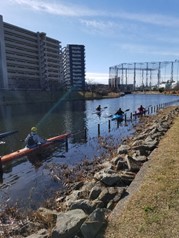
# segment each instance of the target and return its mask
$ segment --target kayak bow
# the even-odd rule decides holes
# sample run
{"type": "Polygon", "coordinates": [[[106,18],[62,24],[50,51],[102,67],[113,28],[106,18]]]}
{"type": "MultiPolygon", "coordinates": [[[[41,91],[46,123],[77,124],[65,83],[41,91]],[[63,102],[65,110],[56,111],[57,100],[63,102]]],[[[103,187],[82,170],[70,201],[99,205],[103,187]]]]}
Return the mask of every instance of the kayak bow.
{"type": "Polygon", "coordinates": [[[122,122],[123,118],[123,115],[120,115],[117,114],[113,115],[111,120],[121,120],[122,122]]]}

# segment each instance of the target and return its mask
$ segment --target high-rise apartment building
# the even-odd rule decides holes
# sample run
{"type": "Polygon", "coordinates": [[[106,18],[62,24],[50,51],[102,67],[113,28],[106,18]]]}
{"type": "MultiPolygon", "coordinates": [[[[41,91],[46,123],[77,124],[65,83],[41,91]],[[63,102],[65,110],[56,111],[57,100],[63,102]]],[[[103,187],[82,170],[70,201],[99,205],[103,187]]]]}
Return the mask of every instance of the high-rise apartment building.
{"type": "Polygon", "coordinates": [[[61,42],[46,36],[47,34],[38,32],[37,33],[12,25],[8,23],[3,22],[3,18],[0,14],[0,89],[28,89],[51,90],[56,90],[61,84],[63,80],[62,55],[61,42]]]}
{"type": "Polygon", "coordinates": [[[64,84],[66,88],[66,89],[79,90],[84,90],[85,88],[85,49],[84,45],[68,44],[63,50],[63,66],[64,80],[64,84]]]}

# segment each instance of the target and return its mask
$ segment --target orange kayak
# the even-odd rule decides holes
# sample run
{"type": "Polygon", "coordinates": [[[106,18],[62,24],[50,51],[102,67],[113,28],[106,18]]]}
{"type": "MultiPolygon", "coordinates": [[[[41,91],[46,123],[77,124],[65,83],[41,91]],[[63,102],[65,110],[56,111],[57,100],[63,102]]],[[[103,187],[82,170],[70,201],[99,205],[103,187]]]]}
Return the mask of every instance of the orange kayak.
{"type": "Polygon", "coordinates": [[[67,133],[60,135],[47,139],[46,143],[45,143],[33,148],[26,148],[26,147],[19,150],[13,152],[9,154],[2,156],[1,159],[2,164],[3,164],[10,161],[27,155],[40,149],[44,147],[47,147],[51,145],[55,142],[63,140],[68,138],[69,134],[70,133],[67,133]]]}

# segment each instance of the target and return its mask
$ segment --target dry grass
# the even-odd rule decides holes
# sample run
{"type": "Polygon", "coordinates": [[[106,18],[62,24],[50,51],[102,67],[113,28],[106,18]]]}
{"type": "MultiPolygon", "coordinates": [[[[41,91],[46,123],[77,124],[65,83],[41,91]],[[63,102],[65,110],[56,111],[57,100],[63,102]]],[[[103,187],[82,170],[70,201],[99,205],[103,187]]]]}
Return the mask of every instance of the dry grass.
{"type": "Polygon", "coordinates": [[[139,189],[130,196],[125,206],[120,215],[115,210],[115,215],[111,215],[111,219],[105,233],[105,238],[146,238],[179,238],[179,117],[176,118],[172,127],[161,141],[158,149],[153,152],[153,153],[145,174],[142,179],[139,189]]]}

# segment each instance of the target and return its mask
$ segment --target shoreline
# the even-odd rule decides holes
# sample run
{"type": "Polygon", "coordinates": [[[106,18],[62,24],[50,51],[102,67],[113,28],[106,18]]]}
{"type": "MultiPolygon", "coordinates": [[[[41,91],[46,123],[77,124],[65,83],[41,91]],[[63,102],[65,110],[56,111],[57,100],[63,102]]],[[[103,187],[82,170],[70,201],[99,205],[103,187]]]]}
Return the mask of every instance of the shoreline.
{"type": "Polygon", "coordinates": [[[159,145],[152,152],[149,157],[149,160],[145,163],[128,189],[129,196],[128,196],[118,203],[110,215],[109,220],[109,225],[105,231],[104,238],[116,238],[129,237],[127,238],[140,237],[146,238],[151,237],[168,237],[177,238],[179,234],[178,226],[179,222],[178,215],[178,195],[175,191],[175,187],[178,187],[178,148],[179,138],[178,134],[179,128],[179,106],[177,115],[172,115],[172,120],[171,125],[159,142],[159,145]],[[173,204],[172,208],[168,207],[167,210],[167,204],[173,204]]]}
{"type": "Polygon", "coordinates": [[[26,104],[46,103],[53,103],[59,101],[60,99],[64,101],[84,100],[96,100],[100,99],[117,98],[122,96],[121,93],[107,93],[109,94],[103,96],[95,93],[89,92],[81,92],[76,91],[72,92],[64,91],[56,91],[52,92],[48,91],[17,91],[1,91],[0,89],[0,105],[16,105],[28,103],[26,104]]]}
{"type": "MultiPolygon", "coordinates": [[[[142,117],[140,123],[136,127],[136,132],[134,136],[123,141],[123,143],[117,149],[113,148],[108,148],[110,151],[110,156],[107,158],[97,158],[92,162],[84,161],[80,168],[78,167],[74,168],[73,171],[66,167],[59,167],[59,173],[54,174],[54,178],[60,183],[65,176],[66,186],[66,192],[59,191],[56,197],[46,202],[46,206],[35,211],[30,217],[23,218],[23,223],[26,223],[27,230],[22,232],[21,225],[17,226],[19,221],[14,220],[14,224],[18,227],[18,233],[16,227],[16,232],[20,235],[24,235],[24,232],[29,235],[34,233],[34,237],[37,237],[38,233],[42,231],[45,232],[46,237],[53,237],[54,234],[60,234],[62,226],[64,228],[63,233],[67,238],[71,231],[78,228],[78,232],[75,230],[76,234],[81,233],[84,235],[78,237],[88,237],[84,236],[89,232],[88,224],[92,225],[94,222],[93,218],[94,214],[100,215],[100,220],[95,221],[101,229],[107,225],[107,221],[106,217],[110,217],[109,214],[115,209],[116,205],[120,203],[130,187],[136,176],[142,167],[144,163],[148,161],[152,152],[157,146],[160,140],[165,134],[170,127],[173,119],[171,118],[172,112],[178,113],[178,107],[163,108],[155,115],[142,117]],[[148,137],[148,144],[146,144],[144,149],[142,146],[140,136],[142,136],[142,132],[148,130],[150,132],[161,125],[157,123],[160,119],[161,124],[164,118],[168,118],[167,130],[160,128],[163,132],[159,136],[154,133],[156,144],[152,144],[148,137]],[[73,227],[67,228],[67,219],[77,219],[74,217],[79,217],[78,225],[73,223],[73,227]],[[76,178],[72,181],[69,180],[72,173],[76,174],[76,178]],[[140,154],[137,150],[143,150],[147,152],[147,155],[140,154]],[[35,224],[32,232],[31,223],[35,224]],[[60,220],[60,224],[58,226],[58,220],[60,220]]],[[[11,228],[11,233],[15,232],[13,226],[11,228]]],[[[142,141],[147,138],[147,134],[145,134],[142,141]]],[[[103,144],[100,146],[109,146],[103,144]]]]}
{"type": "MultiPolygon", "coordinates": [[[[96,93],[90,92],[67,92],[63,91],[59,92],[57,91],[53,92],[47,91],[1,91],[0,100],[0,105],[16,105],[23,104],[28,103],[26,104],[45,103],[52,103],[56,102],[60,99],[63,99],[63,101],[86,100],[97,100],[106,99],[117,98],[125,96],[126,94],[119,92],[117,93],[111,92],[106,95],[101,95],[96,93]]],[[[165,95],[170,96],[168,95],[175,96],[179,96],[179,91],[166,91],[161,93],[158,91],[144,91],[146,92],[136,91],[138,92],[133,92],[130,94],[143,94],[154,95],[152,94],[159,95],[165,95]]]]}

